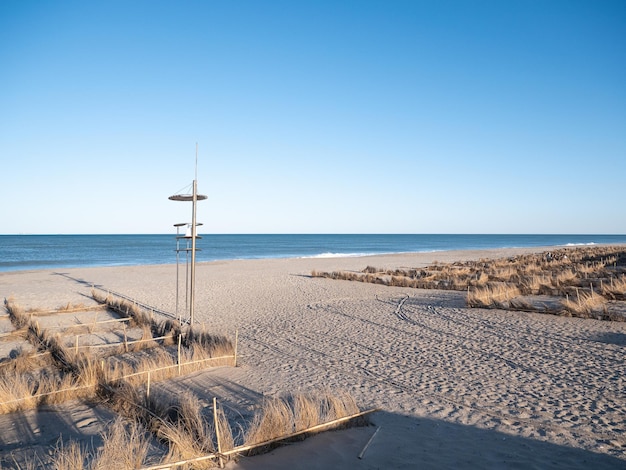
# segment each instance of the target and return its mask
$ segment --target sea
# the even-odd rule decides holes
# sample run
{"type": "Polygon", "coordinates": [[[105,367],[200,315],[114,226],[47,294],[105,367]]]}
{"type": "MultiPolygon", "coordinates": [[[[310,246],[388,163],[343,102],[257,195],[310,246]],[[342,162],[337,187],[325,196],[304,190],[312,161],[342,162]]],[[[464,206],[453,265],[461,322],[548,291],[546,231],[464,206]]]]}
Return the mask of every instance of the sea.
{"type": "MultiPolygon", "coordinates": [[[[455,250],[523,247],[555,247],[603,244],[626,244],[626,235],[610,235],[478,234],[233,234],[202,234],[197,240],[197,251],[196,258],[197,262],[242,259],[288,258],[345,257],[416,252],[430,252],[455,250]]],[[[91,235],[0,235],[0,272],[25,270],[157,264],[173,264],[186,261],[189,240],[172,235],[160,234],[119,234],[91,235]]]]}

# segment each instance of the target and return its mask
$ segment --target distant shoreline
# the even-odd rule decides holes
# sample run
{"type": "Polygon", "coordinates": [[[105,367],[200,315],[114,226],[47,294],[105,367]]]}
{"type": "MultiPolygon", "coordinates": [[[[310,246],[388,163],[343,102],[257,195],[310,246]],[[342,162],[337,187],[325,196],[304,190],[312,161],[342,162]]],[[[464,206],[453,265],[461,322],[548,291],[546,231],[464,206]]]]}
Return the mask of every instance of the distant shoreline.
{"type": "MultiPolygon", "coordinates": [[[[433,253],[454,250],[468,250],[522,248],[584,246],[610,244],[626,244],[626,235],[516,235],[400,234],[392,235],[356,234],[286,235],[208,234],[198,240],[197,262],[251,259],[288,259],[297,258],[312,259],[356,257],[418,253],[433,253]]],[[[65,269],[86,267],[129,266],[176,264],[176,248],[180,249],[178,263],[185,263],[186,239],[177,239],[175,235],[116,235],[0,235],[0,272],[23,271],[41,269],[65,269]]]]}

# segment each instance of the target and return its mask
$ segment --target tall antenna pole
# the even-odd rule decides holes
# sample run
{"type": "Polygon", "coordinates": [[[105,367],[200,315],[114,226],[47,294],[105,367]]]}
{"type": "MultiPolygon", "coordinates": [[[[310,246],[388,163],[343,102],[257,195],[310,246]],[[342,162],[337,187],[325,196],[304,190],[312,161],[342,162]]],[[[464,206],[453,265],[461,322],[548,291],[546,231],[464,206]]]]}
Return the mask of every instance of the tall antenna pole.
{"type": "Polygon", "coordinates": [[[195,180],[193,180],[192,209],[192,233],[191,262],[190,306],[190,325],[194,325],[195,289],[195,269],[196,247],[196,214],[197,192],[197,165],[198,145],[196,142],[195,180]]]}
{"type": "MultiPolygon", "coordinates": [[[[198,149],[198,144],[196,144],[195,178],[193,181],[193,190],[192,194],[176,194],[167,198],[176,201],[191,201],[192,203],[191,241],[191,270],[189,282],[189,304],[190,324],[194,324],[195,296],[195,270],[197,225],[203,225],[196,222],[196,207],[197,201],[207,199],[206,195],[197,194],[197,171],[198,149]]],[[[188,254],[189,250],[189,245],[187,245],[186,253],[188,254]]],[[[186,303],[187,301],[187,287],[186,289],[186,303]]],[[[177,288],[178,286],[178,276],[177,278],[177,288]]],[[[188,240],[188,237],[184,237],[188,240]]]]}

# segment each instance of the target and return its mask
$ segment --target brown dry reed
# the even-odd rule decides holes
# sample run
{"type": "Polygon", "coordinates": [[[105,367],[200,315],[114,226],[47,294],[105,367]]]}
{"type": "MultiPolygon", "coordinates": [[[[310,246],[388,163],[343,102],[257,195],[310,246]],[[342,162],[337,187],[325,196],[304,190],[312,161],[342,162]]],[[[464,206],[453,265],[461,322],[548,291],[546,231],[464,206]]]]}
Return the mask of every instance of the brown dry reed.
{"type": "Polygon", "coordinates": [[[520,289],[514,285],[503,283],[498,283],[474,289],[468,292],[467,299],[468,305],[472,307],[489,308],[509,308],[511,299],[514,299],[520,295],[520,289]]]}
{"type": "Polygon", "coordinates": [[[475,307],[539,311],[539,312],[614,320],[626,321],[626,316],[617,314],[606,315],[606,306],[601,299],[587,300],[595,287],[607,300],[626,300],[626,248],[618,246],[566,248],[538,254],[519,255],[514,257],[442,264],[435,262],[425,268],[396,269],[392,270],[368,266],[362,272],[344,271],[324,272],[313,270],[311,276],[379,284],[396,287],[463,290],[468,290],[467,306],[475,307]],[[578,290],[585,293],[583,301],[562,301],[560,307],[552,307],[558,303],[536,305],[522,296],[539,295],[564,298],[573,294],[578,290]]]}
{"type": "Polygon", "coordinates": [[[8,299],[4,298],[4,304],[7,311],[10,319],[15,329],[20,329],[24,328],[29,324],[30,316],[23,307],[16,303],[14,297],[9,297],[8,299]]]}
{"type": "Polygon", "coordinates": [[[110,424],[102,436],[104,445],[93,452],[74,441],[64,443],[60,441],[57,446],[51,462],[55,469],[72,470],[106,470],[113,469],[128,470],[140,468],[145,462],[149,447],[149,435],[141,425],[118,418],[110,424]]]}
{"type": "MultiPolygon", "coordinates": [[[[196,396],[189,392],[185,392],[181,395],[179,403],[173,407],[174,417],[168,421],[163,420],[157,431],[157,436],[163,441],[167,442],[169,449],[165,460],[170,462],[195,458],[215,452],[217,448],[212,437],[215,433],[214,429],[204,417],[202,413],[202,404],[196,396]]],[[[193,468],[209,468],[215,464],[210,460],[195,463],[193,468]]]]}
{"type": "Polygon", "coordinates": [[[598,310],[605,306],[607,301],[604,297],[598,294],[584,292],[580,292],[575,298],[568,298],[562,301],[561,304],[564,310],[564,314],[570,314],[568,315],[582,318],[601,318],[604,314],[596,314],[598,310]]]}
{"type": "Polygon", "coordinates": [[[328,422],[359,413],[359,408],[351,395],[344,393],[321,392],[313,395],[295,395],[285,398],[274,398],[265,400],[260,409],[255,415],[245,435],[245,445],[260,444],[282,436],[286,436],[328,422]]]}
{"type": "MultiPolygon", "coordinates": [[[[179,326],[165,322],[144,324],[142,338],[148,341],[131,345],[127,354],[119,349],[126,349],[123,345],[116,349],[117,355],[104,358],[98,357],[90,350],[76,350],[65,345],[61,334],[42,329],[36,321],[32,321],[22,308],[11,299],[4,302],[7,309],[22,327],[29,341],[35,346],[37,353],[29,355],[22,353],[14,359],[0,363],[0,371],[4,372],[0,377],[0,413],[4,413],[36,407],[43,404],[59,403],[71,399],[93,396],[100,386],[124,379],[134,386],[145,385],[149,372],[152,383],[215,366],[234,364],[234,347],[231,341],[222,336],[214,335],[189,327],[183,332],[179,326]],[[175,343],[180,337],[181,347],[160,345],[155,341],[151,341],[153,331],[157,328],[171,332],[172,338],[168,343],[175,343]],[[43,367],[33,370],[37,363],[42,363],[43,367]]],[[[139,318],[148,318],[140,314],[139,318]]]]}
{"type": "Polygon", "coordinates": [[[78,442],[72,441],[65,443],[59,439],[52,461],[55,470],[79,470],[86,468],[85,465],[90,455],[87,449],[83,448],[78,442]]]}

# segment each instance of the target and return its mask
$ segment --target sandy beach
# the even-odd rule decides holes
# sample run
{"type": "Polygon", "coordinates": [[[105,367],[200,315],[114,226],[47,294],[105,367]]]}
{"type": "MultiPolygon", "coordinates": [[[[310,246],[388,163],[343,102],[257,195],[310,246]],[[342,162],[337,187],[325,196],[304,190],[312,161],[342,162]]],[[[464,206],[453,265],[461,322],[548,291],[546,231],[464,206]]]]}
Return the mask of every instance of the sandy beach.
{"type": "MultiPolygon", "coordinates": [[[[466,308],[464,292],[412,289],[310,277],[311,270],[361,270],[370,265],[391,268],[422,267],[434,261],[445,262],[506,256],[543,251],[537,248],[409,254],[371,257],[245,260],[202,263],[197,268],[196,319],[210,331],[233,337],[238,329],[240,358],[238,368],[222,367],[193,374],[155,385],[175,392],[190,389],[207,401],[215,397],[232,408],[248,410],[265,396],[324,389],[344,390],[353,394],[362,409],[381,408],[371,416],[372,426],[329,432],[274,450],[270,453],[229,463],[231,469],[427,468],[626,468],[626,323],[562,317],[533,313],[466,308]],[[362,459],[356,458],[377,429],[377,434],[362,459]]],[[[87,303],[92,285],[124,295],[163,311],[176,311],[175,265],[159,265],[10,272],[0,273],[0,297],[12,297],[26,308],[49,308],[69,303],[87,303]]],[[[59,435],[94,443],[112,414],[107,409],[76,403],[53,407],[38,411],[0,416],[0,460],[11,469],[10,455],[45,452],[56,443],[59,435]],[[64,421],[58,421],[59,410],[63,410],[64,421]]]]}

